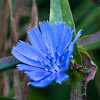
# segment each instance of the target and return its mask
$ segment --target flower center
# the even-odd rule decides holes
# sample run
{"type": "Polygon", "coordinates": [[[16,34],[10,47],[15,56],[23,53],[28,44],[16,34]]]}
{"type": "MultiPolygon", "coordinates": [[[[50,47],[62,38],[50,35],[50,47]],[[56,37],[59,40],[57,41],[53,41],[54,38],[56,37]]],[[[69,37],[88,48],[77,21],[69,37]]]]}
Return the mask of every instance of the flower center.
{"type": "Polygon", "coordinates": [[[47,65],[46,64],[45,69],[51,72],[56,73],[60,71],[60,64],[59,60],[60,62],[59,56],[58,58],[57,56],[55,60],[54,58],[50,56],[46,58],[49,60],[50,64],[51,65],[47,65]]]}

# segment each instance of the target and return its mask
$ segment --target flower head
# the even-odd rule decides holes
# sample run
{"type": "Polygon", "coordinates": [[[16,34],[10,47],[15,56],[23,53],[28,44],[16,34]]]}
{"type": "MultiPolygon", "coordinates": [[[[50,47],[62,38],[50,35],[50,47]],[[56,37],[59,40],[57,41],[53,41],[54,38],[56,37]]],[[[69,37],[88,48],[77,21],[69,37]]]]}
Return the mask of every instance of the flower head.
{"type": "Polygon", "coordinates": [[[70,62],[70,60],[72,56],[74,44],[76,41],[80,36],[81,30],[78,32],[74,40],[72,42],[72,35],[73,31],[68,27],[64,25],[66,24],[62,22],[54,23],[54,33],[52,28],[49,23],[50,22],[40,22],[39,24],[41,32],[39,30],[37,27],[35,27],[28,31],[28,36],[31,44],[21,41],[19,41],[18,45],[12,49],[12,54],[20,61],[24,63],[25,64],[18,64],[17,67],[20,71],[24,70],[27,75],[32,81],[27,84],[36,87],[40,87],[38,88],[44,87],[48,85],[53,81],[55,80],[55,82],[60,84],[66,80],[70,76],[67,74],[63,72],[68,69],[70,62]]]}

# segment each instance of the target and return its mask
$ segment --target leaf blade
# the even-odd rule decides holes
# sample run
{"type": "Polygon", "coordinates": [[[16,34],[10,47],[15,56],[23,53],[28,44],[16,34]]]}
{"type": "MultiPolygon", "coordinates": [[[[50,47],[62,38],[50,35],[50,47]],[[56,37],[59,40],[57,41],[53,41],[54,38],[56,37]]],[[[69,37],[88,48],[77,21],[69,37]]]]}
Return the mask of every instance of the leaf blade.
{"type": "Polygon", "coordinates": [[[59,0],[51,0],[50,3],[50,14],[49,21],[53,29],[54,25],[55,20],[56,22],[61,21],[63,21],[62,13],[59,0]]]}
{"type": "Polygon", "coordinates": [[[100,47],[100,32],[97,32],[95,33],[91,35],[89,35],[91,36],[87,38],[80,41],[79,41],[78,45],[82,48],[84,48],[84,50],[88,51],[93,50],[100,47]]]}
{"type": "MultiPolygon", "coordinates": [[[[68,27],[71,27],[72,30],[75,30],[75,27],[72,15],[70,7],[68,0],[60,0],[60,2],[62,13],[63,20],[68,27]]],[[[74,37],[75,37],[75,36],[74,35],[74,37]]]]}

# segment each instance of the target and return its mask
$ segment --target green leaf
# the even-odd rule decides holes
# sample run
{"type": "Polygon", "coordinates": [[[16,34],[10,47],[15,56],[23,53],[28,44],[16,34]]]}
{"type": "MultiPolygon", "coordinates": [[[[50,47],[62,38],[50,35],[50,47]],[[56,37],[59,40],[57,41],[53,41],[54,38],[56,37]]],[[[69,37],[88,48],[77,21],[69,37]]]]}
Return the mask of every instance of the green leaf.
{"type": "Polygon", "coordinates": [[[77,43],[75,43],[74,48],[74,50],[73,55],[76,61],[76,63],[82,66],[83,66],[82,58],[77,47],[77,43]]]}
{"type": "Polygon", "coordinates": [[[98,41],[97,41],[84,45],[80,45],[81,48],[84,48],[84,50],[88,51],[97,49],[98,48],[99,50],[100,46],[100,40],[98,41]]]}
{"type": "Polygon", "coordinates": [[[91,58],[89,54],[81,47],[78,47],[80,53],[82,53],[86,55],[90,58],[91,58]]]}
{"type": "Polygon", "coordinates": [[[90,72],[90,70],[84,67],[83,68],[85,73],[86,71],[86,73],[90,72]]]}
{"type": "Polygon", "coordinates": [[[14,65],[20,64],[18,63],[22,63],[21,62],[17,60],[14,56],[8,56],[10,57],[1,58],[0,61],[0,72],[2,72],[8,70],[15,69],[17,67],[14,65]]]}
{"type": "Polygon", "coordinates": [[[91,35],[89,35],[91,36],[85,39],[80,41],[78,44],[81,48],[85,48],[83,49],[87,51],[93,50],[99,48],[100,48],[100,32],[96,32],[98,33],[95,33],[91,35]]]}
{"type": "MultiPolygon", "coordinates": [[[[72,15],[69,4],[68,0],[60,0],[60,5],[61,7],[63,20],[68,27],[71,27],[72,30],[75,30],[75,27],[72,15]]],[[[74,37],[75,37],[75,36],[74,35],[74,37]]]]}
{"type": "Polygon", "coordinates": [[[56,22],[61,21],[63,21],[62,13],[59,0],[51,0],[50,3],[50,14],[49,21],[53,29],[54,25],[55,20],[56,22]]]}

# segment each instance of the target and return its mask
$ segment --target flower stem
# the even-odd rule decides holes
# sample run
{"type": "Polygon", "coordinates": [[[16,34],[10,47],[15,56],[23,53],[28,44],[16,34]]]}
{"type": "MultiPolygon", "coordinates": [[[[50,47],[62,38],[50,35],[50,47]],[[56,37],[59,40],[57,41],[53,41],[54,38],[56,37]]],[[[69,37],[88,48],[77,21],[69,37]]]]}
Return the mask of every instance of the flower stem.
{"type": "Polygon", "coordinates": [[[71,79],[71,87],[72,85],[71,90],[71,100],[82,100],[81,97],[81,78],[77,77],[79,78],[75,77],[71,79]]]}

